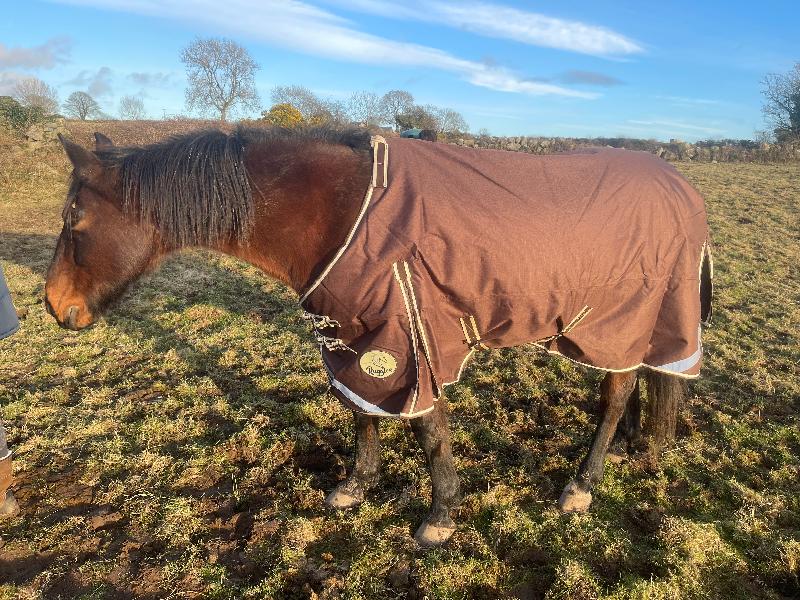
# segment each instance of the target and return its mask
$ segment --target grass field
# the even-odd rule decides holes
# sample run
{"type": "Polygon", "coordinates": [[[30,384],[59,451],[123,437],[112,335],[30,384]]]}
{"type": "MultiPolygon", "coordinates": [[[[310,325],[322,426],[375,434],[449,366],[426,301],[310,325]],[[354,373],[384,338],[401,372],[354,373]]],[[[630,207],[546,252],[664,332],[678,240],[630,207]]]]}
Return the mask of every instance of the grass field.
{"type": "Polygon", "coordinates": [[[681,414],[678,441],[656,466],[639,459],[608,467],[589,515],[562,516],[554,505],[588,445],[595,422],[597,375],[529,348],[487,352],[472,363],[460,385],[449,388],[455,449],[466,497],[457,517],[459,528],[445,548],[420,551],[410,537],[427,509],[431,484],[407,423],[388,421],[383,426],[384,479],[369,501],[355,511],[335,515],[325,508],[322,497],[346,473],[353,437],[350,414],[328,395],[317,351],[297,308],[295,295],[245,264],[199,251],[183,254],[135,286],[98,326],[78,334],[61,330],[42,308],[43,283],[58,231],[69,168],[58,150],[28,150],[0,147],[0,257],[17,307],[25,316],[21,333],[0,343],[0,406],[14,449],[20,517],[0,523],[0,598],[537,598],[582,600],[592,598],[798,598],[800,586],[800,165],[678,164],[707,200],[715,246],[715,319],[705,334],[706,367],[681,414]]]}

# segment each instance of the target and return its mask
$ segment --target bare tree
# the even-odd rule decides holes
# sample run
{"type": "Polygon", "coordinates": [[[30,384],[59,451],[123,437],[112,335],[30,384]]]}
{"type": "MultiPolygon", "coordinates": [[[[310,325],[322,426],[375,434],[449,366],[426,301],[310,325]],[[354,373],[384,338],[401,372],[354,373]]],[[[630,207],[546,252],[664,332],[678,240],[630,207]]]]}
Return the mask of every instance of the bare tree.
{"type": "Polygon", "coordinates": [[[373,92],[361,91],[352,94],[347,103],[347,115],[351,121],[363,126],[372,127],[379,126],[383,119],[381,98],[373,92]]]}
{"type": "Polygon", "coordinates": [[[254,109],[258,109],[259,99],[254,82],[254,73],[259,67],[245,48],[231,40],[223,38],[198,38],[182,51],[181,60],[186,66],[189,85],[185,92],[187,109],[192,110],[197,109],[201,111],[218,110],[221,121],[226,121],[231,110],[238,106],[254,109]]]}
{"type": "Polygon", "coordinates": [[[463,116],[458,112],[452,109],[446,108],[437,108],[434,113],[437,119],[439,132],[449,134],[460,133],[468,131],[468,126],[463,116]]]}
{"type": "Polygon", "coordinates": [[[58,109],[59,104],[58,95],[55,89],[40,79],[34,77],[30,77],[17,82],[12,93],[13,97],[23,106],[28,108],[39,109],[45,115],[53,115],[58,109]]]}
{"type": "Polygon", "coordinates": [[[340,126],[350,123],[347,107],[344,102],[332,100],[325,100],[324,104],[326,111],[326,118],[325,123],[340,126]]]}
{"type": "Polygon", "coordinates": [[[414,98],[412,94],[403,90],[392,90],[385,93],[381,99],[382,114],[384,122],[388,123],[397,130],[399,130],[398,116],[403,114],[409,112],[414,105],[414,98]]]}
{"type": "Polygon", "coordinates": [[[100,106],[94,98],[86,92],[80,91],[75,91],[68,97],[63,106],[67,115],[82,120],[98,117],[101,113],[100,106]]]}
{"type": "Polygon", "coordinates": [[[126,120],[143,120],[146,116],[143,100],[141,98],[134,96],[124,96],[120,99],[119,112],[120,118],[126,120]]]}
{"type": "Polygon", "coordinates": [[[762,81],[762,91],[765,101],[762,111],[775,136],[779,141],[787,139],[800,138],[800,63],[796,63],[790,72],[783,74],[770,73],[766,75],[762,81]]]}
{"type": "Polygon", "coordinates": [[[276,86],[271,93],[271,99],[276,104],[289,104],[298,110],[306,122],[312,124],[337,123],[346,122],[347,118],[345,108],[341,103],[322,99],[307,87],[299,85],[290,85],[288,86],[276,86]]]}

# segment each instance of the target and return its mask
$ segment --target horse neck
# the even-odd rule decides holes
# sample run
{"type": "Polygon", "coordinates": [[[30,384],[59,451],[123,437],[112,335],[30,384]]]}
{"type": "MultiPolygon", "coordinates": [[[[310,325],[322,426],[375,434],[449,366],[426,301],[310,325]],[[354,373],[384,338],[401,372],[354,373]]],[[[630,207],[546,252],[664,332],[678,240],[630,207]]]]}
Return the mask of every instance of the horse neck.
{"type": "Polygon", "coordinates": [[[254,264],[268,274],[300,292],[307,284],[333,257],[343,243],[358,215],[371,174],[369,152],[356,152],[345,146],[313,142],[284,141],[267,147],[259,146],[248,149],[245,162],[251,183],[255,216],[254,227],[246,242],[231,242],[218,249],[254,264]]]}

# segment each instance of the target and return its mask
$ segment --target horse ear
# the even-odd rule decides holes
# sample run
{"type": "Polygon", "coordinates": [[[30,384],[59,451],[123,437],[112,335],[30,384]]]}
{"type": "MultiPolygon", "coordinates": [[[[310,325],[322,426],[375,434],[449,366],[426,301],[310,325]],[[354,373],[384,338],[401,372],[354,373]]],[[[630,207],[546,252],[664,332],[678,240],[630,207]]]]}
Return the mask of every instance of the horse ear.
{"type": "Polygon", "coordinates": [[[114,143],[110,138],[99,132],[94,132],[95,142],[95,150],[100,151],[107,150],[114,147],[114,143]]]}
{"type": "Polygon", "coordinates": [[[58,133],[58,137],[64,148],[67,155],[70,160],[77,175],[84,179],[91,179],[99,175],[102,170],[102,165],[96,156],[90,151],[70,140],[58,133]]]}

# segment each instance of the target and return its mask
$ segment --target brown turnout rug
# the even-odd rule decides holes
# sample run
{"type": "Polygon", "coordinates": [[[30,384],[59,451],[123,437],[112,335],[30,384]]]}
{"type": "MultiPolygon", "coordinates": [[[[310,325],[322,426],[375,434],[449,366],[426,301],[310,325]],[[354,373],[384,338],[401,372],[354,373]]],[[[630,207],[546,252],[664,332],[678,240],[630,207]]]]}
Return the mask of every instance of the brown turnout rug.
{"type": "Polygon", "coordinates": [[[701,364],[700,323],[710,316],[710,248],[704,200],[671,165],[649,154],[615,149],[597,149],[547,156],[470,148],[375,136],[373,178],[360,215],[341,251],[305,292],[300,301],[314,327],[334,394],[351,409],[376,415],[414,417],[431,409],[446,385],[458,380],[466,362],[476,351],[531,343],[584,365],[607,371],[625,371],[645,367],[685,377],[697,377],[701,364]]]}

